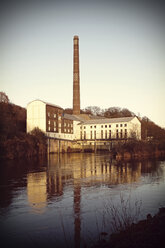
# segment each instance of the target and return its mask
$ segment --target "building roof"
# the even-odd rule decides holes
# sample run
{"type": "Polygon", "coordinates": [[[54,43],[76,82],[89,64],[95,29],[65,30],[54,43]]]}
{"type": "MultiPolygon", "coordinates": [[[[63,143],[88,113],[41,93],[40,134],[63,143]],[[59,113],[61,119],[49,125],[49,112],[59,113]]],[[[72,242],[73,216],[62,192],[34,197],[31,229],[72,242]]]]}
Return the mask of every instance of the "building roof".
{"type": "Polygon", "coordinates": [[[35,99],[37,100],[34,100],[28,103],[29,104],[31,104],[33,102],[38,101],[42,102],[47,105],[55,107],[62,109],[63,109],[63,108],[57,105],[47,102],[44,101],[39,99],[35,99]]]}
{"type": "Polygon", "coordinates": [[[94,119],[83,122],[83,125],[90,124],[98,124],[113,123],[128,122],[132,120],[132,119],[136,117],[134,116],[132,117],[128,117],[116,118],[112,118],[98,119],[94,119]]]}
{"type": "Polygon", "coordinates": [[[84,120],[80,117],[78,116],[65,113],[64,116],[65,119],[69,119],[70,120],[83,122],[84,120]]]}

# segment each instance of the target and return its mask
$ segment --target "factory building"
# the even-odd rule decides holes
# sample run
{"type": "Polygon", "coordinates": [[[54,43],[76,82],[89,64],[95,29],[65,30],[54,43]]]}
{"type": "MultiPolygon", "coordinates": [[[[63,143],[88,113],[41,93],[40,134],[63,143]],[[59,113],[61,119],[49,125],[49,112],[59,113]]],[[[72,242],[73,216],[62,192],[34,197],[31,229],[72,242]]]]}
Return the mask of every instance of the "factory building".
{"type": "Polygon", "coordinates": [[[137,117],[110,118],[108,119],[104,118],[92,119],[93,117],[88,115],[84,115],[80,114],[80,86],[79,63],[79,37],[74,35],[73,44],[73,115],[68,114],[64,114],[64,110],[60,106],[53,104],[48,103],[40,100],[35,100],[31,102],[27,105],[27,132],[31,132],[34,128],[38,127],[40,129],[45,133],[47,137],[58,139],[67,140],[92,140],[121,140],[131,138],[141,139],[141,124],[137,117]]]}
{"type": "Polygon", "coordinates": [[[89,120],[79,124],[79,135],[78,139],[83,140],[108,140],[121,139],[125,139],[132,138],[141,139],[141,124],[137,117],[124,117],[122,118],[117,118],[101,119],[89,120]]]}

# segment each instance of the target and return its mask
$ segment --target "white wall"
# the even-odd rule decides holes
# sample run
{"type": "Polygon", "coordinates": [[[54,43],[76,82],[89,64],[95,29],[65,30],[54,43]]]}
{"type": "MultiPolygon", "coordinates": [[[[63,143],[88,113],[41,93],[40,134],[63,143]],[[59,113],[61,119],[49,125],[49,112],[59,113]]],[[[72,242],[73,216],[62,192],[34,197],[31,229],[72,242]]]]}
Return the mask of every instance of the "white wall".
{"type": "Polygon", "coordinates": [[[46,132],[46,104],[43,102],[39,100],[37,100],[30,102],[27,106],[27,132],[29,132],[33,130],[36,127],[40,128],[43,132],[46,132]]]}
{"type": "Polygon", "coordinates": [[[46,133],[47,138],[48,137],[60,139],[69,140],[73,140],[74,138],[74,134],[61,133],[47,132],[46,133]]]}
{"type": "MultiPolygon", "coordinates": [[[[108,123],[96,124],[83,124],[78,126],[82,126],[82,130],[81,127],[79,132],[83,131],[82,132],[82,137],[84,140],[84,131],[86,131],[86,139],[91,139],[91,130],[92,132],[92,139],[94,139],[94,131],[96,131],[96,139],[101,139],[101,130],[103,130],[103,139],[105,139],[105,133],[107,130],[107,140],[109,137],[109,130],[111,130],[111,138],[116,138],[116,131],[118,128],[119,137],[120,139],[120,133],[122,128],[123,133],[123,137],[124,139],[125,129],[127,129],[127,135],[128,139],[130,136],[131,138],[132,132],[135,132],[136,136],[137,139],[141,139],[141,124],[137,117],[134,117],[131,121],[125,122],[108,123]],[[118,124],[118,127],[116,127],[116,124],[118,124]],[[120,124],[122,124],[122,127],[120,127],[120,124]],[[107,128],[104,126],[107,125],[107,128]],[[111,125],[111,127],[108,126],[111,125]],[[96,126],[96,128],[93,127],[96,126]],[[127,126],[124,125],[126,124],[127,126]],[[102,127],[103,124],[103,129],[102,127]],[[92,129],[91,127],[92,125],[92,129]]],[[[78,136],[77,134],[78,139],[80,139],[80,135],[78,136]]]]}
{"type": "Polygon", "coordinates": [[[132,132],[133,133],[134,132],[136,136],[137,139],[141,140],[141,123],[138,119],[136,116],[130,123],[130,137],[132,132]]]}

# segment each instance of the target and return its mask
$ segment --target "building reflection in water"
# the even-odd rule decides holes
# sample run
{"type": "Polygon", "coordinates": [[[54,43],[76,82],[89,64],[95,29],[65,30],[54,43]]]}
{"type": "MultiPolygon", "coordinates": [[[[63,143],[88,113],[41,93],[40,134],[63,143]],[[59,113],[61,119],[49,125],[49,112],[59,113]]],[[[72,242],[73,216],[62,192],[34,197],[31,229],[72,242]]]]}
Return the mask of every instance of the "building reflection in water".
{"type": "Polygon", "coordinates": [[[73,200],[74,222],[74,233],[75,247],[80,247],[81,223],[81,187],[87,187],[103,185],[107,186],[128,183],[132,183],[138,181],[141,175],[141,164],[142,163],[138,162],[134,164],[127,162],[118,162],[109,158],[109,155],[105,156],[90,154],[80,153],[82,154],[70,154],[50,155],[48,158],[47,167],[47,171],[45,172],[30,173],[27,177],[27,188],[28,200],[30,205],[34,211],[43,212],[46,206],[48,201],[52,200],[57,197],[60,199],[63,195],[65,187],[69,186],[73,187],[73,200]]]}
{"type": "Polygon", "coordinates": [[[38,172],[34,173],[29,173],[27,176],[27,191],[28,201],[34,212],[43,213],[47,203],[47,179],[46,172],[38,172]]]}

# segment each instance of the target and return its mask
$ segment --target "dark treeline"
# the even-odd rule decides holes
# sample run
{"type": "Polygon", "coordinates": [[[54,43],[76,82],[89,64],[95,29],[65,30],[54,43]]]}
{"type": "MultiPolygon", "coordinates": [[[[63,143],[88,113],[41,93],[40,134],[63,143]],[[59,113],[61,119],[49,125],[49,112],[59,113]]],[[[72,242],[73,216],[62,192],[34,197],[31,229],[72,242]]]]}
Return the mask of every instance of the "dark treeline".
{"type": "Polygon", "coordinates": [[[40,130],[36,129],[30,134],[26,134],[26,109],[16,105],[10,103],[0,102],[0,157],[3,158],[7,158],[11,159],[25,157],[31,157],[35,155],[42,154],[46,153],[46,139],[44,135],[40,130]]]}

